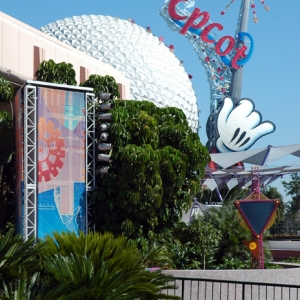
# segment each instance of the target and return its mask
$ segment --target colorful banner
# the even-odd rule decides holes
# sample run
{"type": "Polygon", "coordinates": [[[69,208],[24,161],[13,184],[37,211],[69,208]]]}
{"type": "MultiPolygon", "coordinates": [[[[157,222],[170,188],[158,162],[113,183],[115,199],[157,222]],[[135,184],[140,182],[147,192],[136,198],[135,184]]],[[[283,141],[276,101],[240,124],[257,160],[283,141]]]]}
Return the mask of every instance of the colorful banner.
{"type": "Polygon", "coordinates": [[[85,94],[82,92],[77,92],[38,87],[38,111],[37,115],[38,125],[38,143],[37,147],[38,159],[37,173],[38,183],[38,216],[37,237],[42,238],[46,235],[50,235],[55,231],[60,232],[64,231],[77,232],[86,230],[86,199],[85,176],[86,161],[85,160],[85,94]]]}

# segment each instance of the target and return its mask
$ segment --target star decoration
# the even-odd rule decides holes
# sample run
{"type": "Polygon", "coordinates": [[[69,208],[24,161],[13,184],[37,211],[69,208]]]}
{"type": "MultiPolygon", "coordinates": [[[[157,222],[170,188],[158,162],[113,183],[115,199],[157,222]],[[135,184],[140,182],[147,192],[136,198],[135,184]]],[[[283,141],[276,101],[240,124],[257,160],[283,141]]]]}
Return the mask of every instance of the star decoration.
{"type": "Polygon", "coordinates": [[[223,70],[219,67],[217,69],[218,74],[219,73],[223,70]]]}
{"type": "Polygon", "coordinates": [[[147,32],[151,33],[152,31],[149,25],[148,27],[147,25],[146,30],[147,32]]]}
{"type": "Polygon", "coordinates": [[[159,39],[160,42],[163,42],[164,41],[164,37],[162,36],[160,36],[159,39]]]}
{"type": "MultiPolygon", "coordinates": [[[[258,18],[257,18],[255,10],[256,6],[254,2],[254,0],[250,0],[250,6],[253,11],[253,16],[254,14],[253,21],[254,23],[258,23],[258,18]]],[[[221,15],[224,15],[226,11],[230,8],[231,4],[236,0],[231,0],[231,2],[227,5],[226,6],[224,10],[222,12],[221,10],[221,15]]],[[[270,9],[270,7],[266,5],[265,6],[265,1],[263,0],[258,0],[260,1],[262,5],[264,5],[265,8],[268,12],[270,9]]]]}
{"type": "Polygon", "coordinates": [[[210,59],[207,55],[207,57],[205,57],[205,61],[208,62],[210,61],[210,59]]]}
{"type": "Polygon", "coordinates": [[[223,81],[224,79],[221,75],[219,79],[221,81],[223,81]]]}

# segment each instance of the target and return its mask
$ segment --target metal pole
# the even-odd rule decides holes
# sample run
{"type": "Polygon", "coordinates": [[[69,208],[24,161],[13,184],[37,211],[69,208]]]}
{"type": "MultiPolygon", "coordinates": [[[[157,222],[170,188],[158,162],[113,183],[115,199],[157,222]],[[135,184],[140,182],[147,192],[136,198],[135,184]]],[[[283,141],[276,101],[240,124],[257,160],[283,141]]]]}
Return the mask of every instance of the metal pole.
{"type": "MultiPolygon", "coordinates": [[[[238,104],[239,101],[241,97],[242,84],[243,72],[243,67],[242,67],[238,69],[232,69],[232,78],[229,91],[229,95],[230,95],[235,105],[238,104]]],[[[250,4],[250,0],[242,0],[240,12],[238,28],[237,33],[242,32],[246,32],[248,27],[249,11],[250,4]]],[[[244,45],[244,41],[240,40],[238,40],[236,46],[237,47],[239,48],[244,45]]]]}
{"type": "Polygon", "coordinates": [[[264,269],[264,257],[263,242],[262,236],[261,234],[258,241],[259,243],[259,248],[260,256],[259,269],[264,269]]]}
{"type": "MultiPolygon", "coordinates": [[[[255,267],[255,258],[252,252],[251,256],[252,260],[252,269],[256,268],[255,267]]],[[[252,234],[252,241],[256,240],[255,239],[255,237],[253,233],[252,234]]]]}
{"type": "Polygon", "coordinates": [[[252,167],[253,172],[252,177],[253,175],[252,182],[252,193],[256,194],[257,200],[260,200],[260,174],[257,167],[252,167]]]}

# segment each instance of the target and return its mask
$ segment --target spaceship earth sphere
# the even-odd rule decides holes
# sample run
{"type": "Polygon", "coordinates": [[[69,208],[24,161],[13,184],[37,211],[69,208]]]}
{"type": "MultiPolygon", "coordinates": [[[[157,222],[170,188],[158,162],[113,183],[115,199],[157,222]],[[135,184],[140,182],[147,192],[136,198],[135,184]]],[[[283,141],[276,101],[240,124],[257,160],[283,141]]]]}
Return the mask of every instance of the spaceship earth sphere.
{"type": "Polygon", "coordinates": [[[189,125],[195,133],[198,129],[198,112],[197,101],[194,90],[188,75],[180,62],[169,48],[161,41],[150,32],[132,22],[108,16],[96,15],[83,15],[56,21],[41,28],[41,31],[95,58],[114,67],[130,80],[130,100],[147,100],[153,102],[159,107],[173,106],[182,109],[186,116],[189,125]]]}

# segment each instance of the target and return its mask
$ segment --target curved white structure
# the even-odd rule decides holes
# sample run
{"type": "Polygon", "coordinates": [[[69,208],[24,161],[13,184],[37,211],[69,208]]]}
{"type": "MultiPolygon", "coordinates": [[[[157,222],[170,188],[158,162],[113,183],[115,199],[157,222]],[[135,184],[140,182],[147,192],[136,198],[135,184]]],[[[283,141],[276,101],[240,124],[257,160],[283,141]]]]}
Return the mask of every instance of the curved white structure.
{"type": "Polygon", "coordinates": [[[131,22],[107,16],[95,15],[88,16],[84,15],[56,21],[41,28],[41,31],[98,59],[103,62],[111,65],[119,71],[130,80],[130,99],[137,100],[147,100],[152,102],[161,107],[172,106],[182,109],[186,116],[190,127],[196,132],[198,129],[198,110],[196,96],[189,77],[180,62],[168,47],[151,33],[139,26],[131,22]]]}

